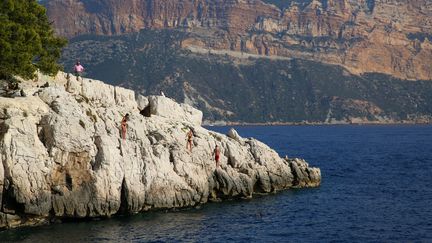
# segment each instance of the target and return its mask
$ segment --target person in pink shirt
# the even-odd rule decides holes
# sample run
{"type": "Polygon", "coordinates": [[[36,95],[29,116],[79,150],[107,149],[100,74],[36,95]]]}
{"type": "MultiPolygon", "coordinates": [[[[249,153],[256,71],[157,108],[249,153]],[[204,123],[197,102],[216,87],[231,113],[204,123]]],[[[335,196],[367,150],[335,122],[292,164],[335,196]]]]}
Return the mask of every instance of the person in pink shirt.
{"type": "Polygon", "coordinates": [[[81,65],[79,61],[77,61],[74,67],[74,72],[77,79],[78,81],[79,79],[79,77],[82,76],[82,72],[85,70],[83,66],[81,65]]]}

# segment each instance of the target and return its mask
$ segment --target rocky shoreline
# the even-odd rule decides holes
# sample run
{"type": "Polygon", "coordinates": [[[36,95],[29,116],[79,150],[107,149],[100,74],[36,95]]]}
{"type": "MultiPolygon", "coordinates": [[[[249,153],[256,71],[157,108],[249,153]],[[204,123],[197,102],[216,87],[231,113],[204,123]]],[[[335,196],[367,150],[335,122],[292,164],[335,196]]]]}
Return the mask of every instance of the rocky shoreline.
{"type": "Polygon", "coordinates": [[[0,188],[0,229],[46,224],[67,219],[98,218],[127,213],[137,213],[155,209],[168,209],[194,206],[213,200],[244,197],[249,198],[255,193],[267,193],[292,188],[320,186],[321,174],[319,169],[311,167],[302,159],[281,158],[277,153],[266,145],[253,138],[241,138],[234,129],[226,135],[206,130],[202,126],[202,113],[189,105],[179,104],[168,98],[160,96],[144,97],[124,88],[108,85],[100,81],[88,79],[79,80],[67,79],[63,72],[55,78],[39,75],[39,82],[25,81],[21,84],[23,97],[8,98],[0,97],[0,188]],[[126,139],[120,137],[120,121],[126,113],[130,114],[126,139]],[[192,153],[186,150],[186,133],[190,128],[194,132],[192,153]],[[217,168],[212,153],[216,144],[221,148],[221,166],[217,168]]]}

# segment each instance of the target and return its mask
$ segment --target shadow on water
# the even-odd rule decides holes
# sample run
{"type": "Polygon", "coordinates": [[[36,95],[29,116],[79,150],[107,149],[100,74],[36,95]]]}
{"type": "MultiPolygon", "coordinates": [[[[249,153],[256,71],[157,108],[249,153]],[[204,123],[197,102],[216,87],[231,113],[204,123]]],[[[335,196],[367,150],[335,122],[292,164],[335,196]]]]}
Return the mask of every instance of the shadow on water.
{"type": "MultiPolygon", "coordinates": [[[[237,200],[206,204],[197,209],[190,209],[171,212],[150,212],[132,216],[116,217],[106,220],[60,224],[36,228],[12,230],[0,233],[0,241],[45,242],[167,242],[179,241],[220,242],[230,241],[243,242],[249,241],[258,242],[292,241],[313,242],[344,241],[417,241],[428,242],[432,241],[432,209],[429,205],[432,198],[432,148],[432,126],[290,126],[252,127],[235,127],[242,137],[255,137],[277,150],[280,155],[284,156],[305,158],[310,164],[321,168],[323,179],[321,188],[292,190],[263,196],[257,195],[251,200],[237,200]]],[[[212,130],[226,133],[230,127],[211,127],[212,130]]]]}
{"type": "MultiPolygon", "coordinates": [[[[253,199],[242,199],[230,200],[218,203],[210,203],[193,208],[186,209],[149,212],[130,216],[117,216],[109,219],[74,222],[31,228],[14,229],[0,233],[1,242],[77,242],[126,241],[179,241],[216,241],[226,239],[225,237],[238,231],[245,232],[249,231],[253,236],[253,231],[257,230],[260,224],[266,224],[272,222],[273,215],[276,211],[268,210],[276,201],[280,201],[282,196],[284,202],[290,202],[296,197],[310,193],[320,189],[301,190],[297,189],[278,193],[262,194],[255,195],[253,199]]],[[[253,239],[245,236],[237,238],[234,233],[230,238],[240,240],[253,239]]]]}

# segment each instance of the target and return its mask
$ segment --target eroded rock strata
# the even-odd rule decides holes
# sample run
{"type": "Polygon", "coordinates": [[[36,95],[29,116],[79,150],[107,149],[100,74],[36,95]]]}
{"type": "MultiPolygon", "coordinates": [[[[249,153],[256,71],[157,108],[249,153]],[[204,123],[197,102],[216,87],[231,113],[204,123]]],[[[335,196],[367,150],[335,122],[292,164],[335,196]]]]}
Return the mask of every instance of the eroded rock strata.
{"type": "Polygon", "coordinates": [[[192,206],[223,198],[251,197],[256,192],[270,192],[290,188],[319,186],[321,178],[320,169],[309,167],[305,160],[283,158],[264,144],[252,138],[242,138],[233,129],[227,136],[201,128],[202,113],[188,105],[175,103],[172,99],[159,96],[144,97],[126,89],[108,85],[96,80],[84,79],[77,82],[74,77],[68,81],[62,72],[55,79],[39,76],[39,82],[23,82],[23,93],[26,97],[0,98],[0,207],[0,228],[45,224],[57,219],[104,217],[122,213],[135,213],[149,210],[192,206]],[[130,113],[126,141],[120,138],[120,121],[125,113],[130,113]],[[186,151],[186,133],[190,128],[195,132],[193,153],[186,151]],[[211,152],[216,144],[221,147],[221,167],[217,169],[211,152]],[[46,81],[49,85],[41,87],[46,81]]]}
{"type": "Polygon", "coordinates": [[[135,32],[145,28],[159,29],[168,28],[179,28],[193,34],[182,41],[183,47],[193,50],[200,48],[207,50],[227,50],[269,56],[299,58],[343,66],[355,74],[375,72],[388,74],[398,78],[414,80],[431,80],[432,45],[430,41],[432,34],[432,3],[428,0],[331,0],[285,1],[291,4],[279,9],[274,3],[283,1],[267,0],[263,1],[257,0],[240,1],[228,0],[151,0],[147,1],[127,0],[120,1],[82,0],[48,0],[44,1],[57,32],[63,36],[72,37],[84,34],[113,35],[135,32]]]}

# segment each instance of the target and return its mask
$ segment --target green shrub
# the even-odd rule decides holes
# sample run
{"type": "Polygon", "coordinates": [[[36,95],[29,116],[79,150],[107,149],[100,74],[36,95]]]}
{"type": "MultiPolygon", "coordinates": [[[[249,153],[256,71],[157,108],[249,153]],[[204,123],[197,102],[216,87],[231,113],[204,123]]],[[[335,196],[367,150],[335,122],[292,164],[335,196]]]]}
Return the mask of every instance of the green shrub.
{"type": "Polygon", "coordinates": [[[13,76],[17,75],[28,79],[35,78],[37,68],[44,74],[54,75],[62,68],[57,62],[61,54],[61,48],[65,46],[67,42],[64,38],[60,38],[55,36],[52,28],[46,14],[46,9],[35,0],[4,0],[0,2],[0,79],[7,80],[14,83],[13,76]]]}

